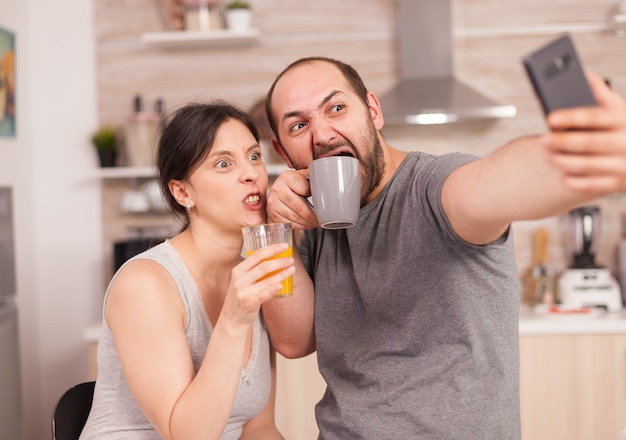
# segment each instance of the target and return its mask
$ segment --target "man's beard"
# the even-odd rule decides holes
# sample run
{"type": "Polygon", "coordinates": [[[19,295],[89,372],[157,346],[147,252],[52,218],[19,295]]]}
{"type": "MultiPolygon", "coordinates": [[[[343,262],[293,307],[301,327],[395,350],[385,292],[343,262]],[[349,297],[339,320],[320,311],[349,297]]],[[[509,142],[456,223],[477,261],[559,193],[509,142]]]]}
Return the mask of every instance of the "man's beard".
{"type": "Polygon", "coordinates": [[[377,131],[373,125],[371,118],[368,122],[369,142],[372,143],[371,148],[367,148],[364,156],[358,158],[363,167],[364,171],[362,177],[363,181],[361,184],[361,206],[365,206],[367,197],[379,186],[384,173],[384,154],[377,131]]]}

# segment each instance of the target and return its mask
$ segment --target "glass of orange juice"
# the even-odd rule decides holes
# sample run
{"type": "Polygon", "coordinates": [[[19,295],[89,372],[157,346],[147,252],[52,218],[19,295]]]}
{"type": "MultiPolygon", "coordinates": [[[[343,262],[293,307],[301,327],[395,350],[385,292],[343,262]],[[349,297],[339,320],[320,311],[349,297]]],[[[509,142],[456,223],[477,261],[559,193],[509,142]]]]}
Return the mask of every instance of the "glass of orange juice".
{"type": "MultiPolygon", "coordinates": [[[[292,236],[292,227],[291,223],[270,223],[267,224],[243,227],[242,231],[246,256],[248,256],[255,250],[269,245],[283,243],[288,243],[288,249],[271,258],[281,258],[293,257],[292,236]]],[[[292,296],[293,292],[293,276],[290,276],[282,281],[282,289],[275,297],[282,298],[292,296]]],[[[275,274],[277,272],[272,272],[260,279],[264,279],[275,274]]]]}

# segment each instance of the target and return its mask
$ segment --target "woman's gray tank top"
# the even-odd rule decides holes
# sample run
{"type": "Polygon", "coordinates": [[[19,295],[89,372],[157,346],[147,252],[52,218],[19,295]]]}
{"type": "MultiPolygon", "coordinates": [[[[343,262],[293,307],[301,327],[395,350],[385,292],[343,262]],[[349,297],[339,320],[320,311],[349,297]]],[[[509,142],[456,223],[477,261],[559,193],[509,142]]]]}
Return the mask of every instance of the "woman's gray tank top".
{"type": "MultiPolygon", "coordinates": [[[[158,440],[160,436],[143,414],[133,398],[123,373],[110,330],[107,326],[103,315],[103,323],[99,340],[97,361],[99,368],[92,408],[86,425],[81,435],[81,440],[96,439],[153,439],[158,440]]],[[[234,440],[240,437],[243,424],[261,411],[269,398],[271,382],[268,333],[260,314],[253,326],[251,355],[241,375],[232,412],[222,437],[223,440],[234,440]]],[[[175,281],[184,305],[187,326],[185,330],[196,373],[202,362],[213,329],[207,315],[194,280],[170,242],[166,241],[132,258],[153,260],[165,268],[175,281]]],[[[104,300],[105,307],[108,293],[108,288],[104,300]]],[[[220,395],[215,395],[214,399],[221,399],[220,395]]]]}

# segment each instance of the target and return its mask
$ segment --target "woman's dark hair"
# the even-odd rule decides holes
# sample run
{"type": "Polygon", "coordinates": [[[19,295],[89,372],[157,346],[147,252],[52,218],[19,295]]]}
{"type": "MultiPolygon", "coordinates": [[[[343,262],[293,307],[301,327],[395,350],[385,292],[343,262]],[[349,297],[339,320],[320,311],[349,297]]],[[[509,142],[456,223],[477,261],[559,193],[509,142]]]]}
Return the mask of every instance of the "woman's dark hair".
{"type": "Polygon", "coordinates": [[[168,185],[171,180],[186,181],[208,155],[213,146],[217,132],[223,124],[232,119],[240,121],[250,130],[258,143],[259,139],[258,132],[252,118],[244,111],[224,101],[218,100],[208,103],[193,103],[185,105],[168,116],[164,124],[158,146],[157,155],[157,166],[161,191],[171,212],[182,220],[184,231],[189,225],[189,217],[185,207],[181,206],[171,194],[168,185]]]}
{"type": "Polygon", "coordinates": [[[351,86],[353,90],[364,104],[367,108],[369,104],[367,96],[368,91],[362,79],[356,70],[351,66],[341,61],[331,58],[319,56],[312,56],[299,59],[287,66],[276,78],[270,88],[266,97],[265,104],[265,108],[269,124],[275,136],[278,139],[277,123],[271,109],[273,94],[276,85],[283,75],[295,67],[304,64],[315,62],[325,62],[334,65],[342,74],[351,86]]]}

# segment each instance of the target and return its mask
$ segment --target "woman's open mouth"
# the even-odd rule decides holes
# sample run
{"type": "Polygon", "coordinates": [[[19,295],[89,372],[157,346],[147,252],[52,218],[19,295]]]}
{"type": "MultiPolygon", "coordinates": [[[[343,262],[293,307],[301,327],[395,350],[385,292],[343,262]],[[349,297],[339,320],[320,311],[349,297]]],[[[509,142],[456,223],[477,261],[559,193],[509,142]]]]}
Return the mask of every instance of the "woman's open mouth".
{"type": "Polygon", "coordinates": [[[261,197],[257,194],[253,194],[255,195],[249,195],[249,196],[245,198],[244,203],[248,205],[253,205],[251,206],[258,205],[260,202],[261,197]]]}

